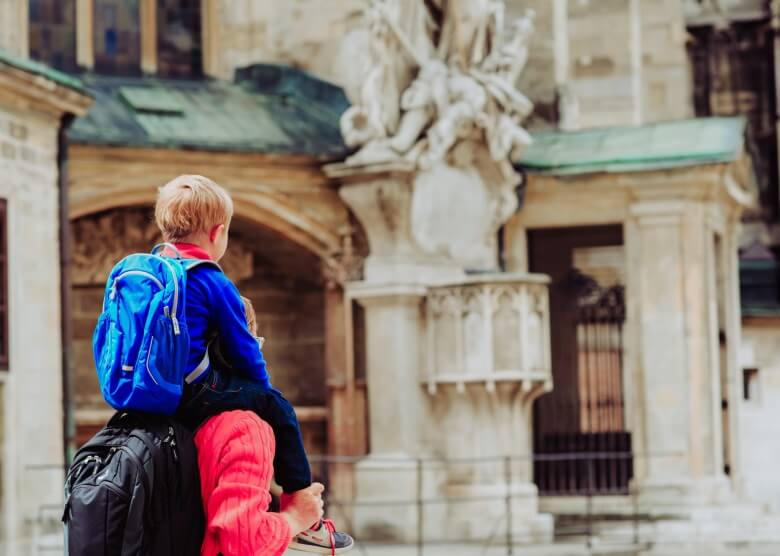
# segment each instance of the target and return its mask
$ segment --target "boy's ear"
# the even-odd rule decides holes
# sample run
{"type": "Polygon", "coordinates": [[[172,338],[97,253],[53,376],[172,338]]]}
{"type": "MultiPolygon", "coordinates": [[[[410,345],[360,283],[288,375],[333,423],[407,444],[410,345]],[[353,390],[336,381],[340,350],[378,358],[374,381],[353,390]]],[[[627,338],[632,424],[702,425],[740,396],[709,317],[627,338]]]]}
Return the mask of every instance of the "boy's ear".
{"type": "Polygon", "coordinates": [[[209,235],[209,239],[212,243],[216,242],[220,235],[224,233],[225,225],[220,223],[219,225],[215,226],[210,230],[209,235]]]}

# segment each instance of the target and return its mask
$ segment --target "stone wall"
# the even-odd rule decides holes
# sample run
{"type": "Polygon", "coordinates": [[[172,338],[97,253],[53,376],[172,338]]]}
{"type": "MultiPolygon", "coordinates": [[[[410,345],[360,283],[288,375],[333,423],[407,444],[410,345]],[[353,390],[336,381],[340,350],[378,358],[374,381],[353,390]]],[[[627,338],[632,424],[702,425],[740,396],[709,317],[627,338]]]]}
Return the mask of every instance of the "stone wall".
{"type": "Polygon", "coordinates": [[[693,117],[692,88],[692,81],[686,48],[686,32],[684,24],[682,3],[678,0],[641,0],[641,60],[642,82],[642,122],[652,122],[693,117]]]}
{"type": "MultiPolygon", "coordinates": [[[[559,96],[568,107],[566,126],[579,128],[652,122],[685,117],[692,115],[691,89],[686,50],[682,0],[506,0],[506,20],[508,24],[529,9],[536,11],[536,32],[533,38],[529,60],[520,82],[520,89],[536,102],[536,109],[528,124],[532,128],[546,127],[557,122],[559,96]]],[[[361,0],[296,0],[275,3],[263,2],[215,0],[216,36],[211,52],[214,75],[229,79],[237,67],[259,62],[290,64],[342,85],[355,53],[342,49],[342,38],[351,30],[363,25],[361,10],[366,6],[361,0]]]]}
{"type": "Polygon", "coordinates": [[[780,478],[777,473],[776,463],[780,458],[780,445],[774,440],[780,437],[780,422],[777,418],[777,409],[780,405],[780,348],[777,341],[780,318],[754,318],[743,321],[740,365],[747,381],[748,399],[741,399],[741,421],[738,433],[741,437],[744,491],[751,500],[769,505],[776,511],[780,510],[780,478]]]}
{"type": "Polygon", "coordinates": [[[570,126],[579,128],[637,124],[689,117],[693,112],[690,77],[685,46],[685,32],[681,0],[585,0],[568,3],[567,29],[569,64],[567,86],[573,111],[570,126]]]}
{"type": "Polygon", "coordinates": [[[218,27],[216,41],[217,47],[215,74],[219,77],[230,79],[235,68],[258,62],[287,64],[307,70],[325,79],[338,82],[339,76],[336,66],[341,39],[349,30],[361,23],[361,11],[365,4],[362,0],[333,0],[314,2],[310,0],[291,0],[283,2],[257,2],[253,0],[217,0],[218,27]]]}
{"type": "Polygon", "coordinates": [[[27,1],[23,0],[2,0],[0,3],[0,49],[5,50],[10,53],[19,56],[24,56],[28,53],[27,36],[27,31],[28,27],[27,22],[27,1]]]}
{"type": "Polygon", "coordinates": [[[631,0],[600,0],[595,2],[587,0],[583,2],[569,2],[567,18],[568,51],[569,55],[568,86],[576,104],[577,115],[575,127],[599,127],[632,123],[637,123],[638,112],[634,76],[637,72],[632,55],[632,43],[635,39],[632,23],[631,0]]]}
{"type": "MultiPolygon", "coordinates": [[[[0,382],[0,450],[3,450],[5,445],[5,429],[7,420],[5,417],[5,410],[6,406],[4,382],[0,382]]],[[[5,485],[3,484],[2,477],[4,477],[4,464],[5,456],[0,459],[0,511],[4,511],[5,507],[5,485]]],[[[2,546],[2,539],[6,539],[5,532],[6,521],[1,519],[0,519],[0,546],[2,546]]]]}
{"type": "Polygon", "coordinates": [[[526,9],[533,9],[536,15],[535,22],[535,31],[530,44],[529,60],[520,78],[519,89],[536,103],[534,112],[527,123],[527,127],[538,128],[553,124],[558,121],[558,86],[556,79],[557,63],[555,49],[555,0],[506,0],[506,21],[510,22],[524,15],[526,9]]]}
{"type": "MultiPolygon", "coordinates": [[[[62,413],[58,219],[58,199],[56,155],[58,118],[30,111],[22,101],[18,102],[0,91],[0,198],[7,200],[8,222],[9,369],[5,378],[3,409],[5,413],[2,451],[2,477],[4,506],[0,511],[6,531],[12,538],[29,538],[42,506],[61,503],[63,445],[62,440],[62,413]]],[[[0,538],[0,553],[27,554],[24,544],[5,545],[0,538]]]]}

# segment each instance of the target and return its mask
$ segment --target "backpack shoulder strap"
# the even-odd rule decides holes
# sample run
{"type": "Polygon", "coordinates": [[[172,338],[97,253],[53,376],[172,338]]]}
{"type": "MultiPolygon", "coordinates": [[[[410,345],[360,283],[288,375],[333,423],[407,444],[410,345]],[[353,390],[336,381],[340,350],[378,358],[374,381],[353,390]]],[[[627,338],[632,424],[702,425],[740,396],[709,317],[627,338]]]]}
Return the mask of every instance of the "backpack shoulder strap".
{"type": "Polygon", "coordinates": [[[220,266],[217,262],[211,260],[201,259],[181,259],[181,263],[186,271],[190,271],[194,268],[205,265],[211,266],[217,269],[221,272],[224,272],[220,266]]]}
{"type": "Polygon", "coordinates": [[[177,259],[184,259],[181,253],[172,243],[166,242],[165,243],[161,243],[154,246],[151,251],[151,254],[156,255],[162,255],[166,251],[172,251],[177,259]]]}

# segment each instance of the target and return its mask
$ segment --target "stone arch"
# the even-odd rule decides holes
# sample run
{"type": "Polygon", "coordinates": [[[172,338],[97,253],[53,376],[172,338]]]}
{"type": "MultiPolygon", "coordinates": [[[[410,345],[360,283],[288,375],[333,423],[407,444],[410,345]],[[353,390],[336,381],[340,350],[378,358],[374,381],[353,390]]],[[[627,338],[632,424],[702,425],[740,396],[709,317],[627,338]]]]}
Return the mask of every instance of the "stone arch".
{"type": "MultiPolygon", "coordinates": [[[[327,450],[330,393],[326,379],[326,344],[329,340],[326,330],[327,291],[322,259],[315,252],[254,218],[240,205],[232,228],[230,249],[220,264],[242,293],[252,300],[257,311],[260,333],[268,340],[264,348],[274,382],[301,411],[301,421],[308,449],[320,454],[327,450]]],[[[85,214],[71,220],[72,234],[70,266],[74,328],[72,343],[75,356],[74,393],[73,399],[78,440],[83,442],[105,423],[108,413],[101,398],[92,364],[91,337],[100,308],[106,276],[117,260],[131,252],[143,251],[159,240],[159,232],[153,222],[153,207],[148,201],[130,206],[125,205],[85,214]]]]}
{"type": "MultiPolygon", "coordinates": [[[[270,229],[323,259],[328,259],[340,250],[340,241],[339,232],[331,229],[301,211],[301,210],[275,195],[261,192],[231,192],[234,202],[236,216],[263,227],[270,229]]],[[[155,200],[155,191],[150,188],[145,189],[128,189],[124,191],[113,190],[99,193],[79,192],[72,195],[69,216],[71,221],[96,213],[127,207],[153,205],[155,200]]]]}

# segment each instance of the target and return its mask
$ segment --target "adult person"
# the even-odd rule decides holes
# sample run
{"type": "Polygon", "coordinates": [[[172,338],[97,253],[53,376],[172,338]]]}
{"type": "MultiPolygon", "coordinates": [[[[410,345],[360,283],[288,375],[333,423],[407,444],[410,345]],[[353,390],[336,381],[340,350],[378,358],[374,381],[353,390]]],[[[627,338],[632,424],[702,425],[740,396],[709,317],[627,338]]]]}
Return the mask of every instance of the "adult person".
{"type": "Polygon", "coordinates": [[[202,499],[206,516],[206,530],[201,556],[279,556],[283,554],[294,537],[323,517],[322,484],[316,483],[291,495],[280,514],[268,512],[271,495],[269,489],[273,473],[273,460],[275,448],[275,438],[271,427],[251,411],[238,410],[222,413],[209,419],[198,430],[195,436],[201,480],[202,499]]]}

